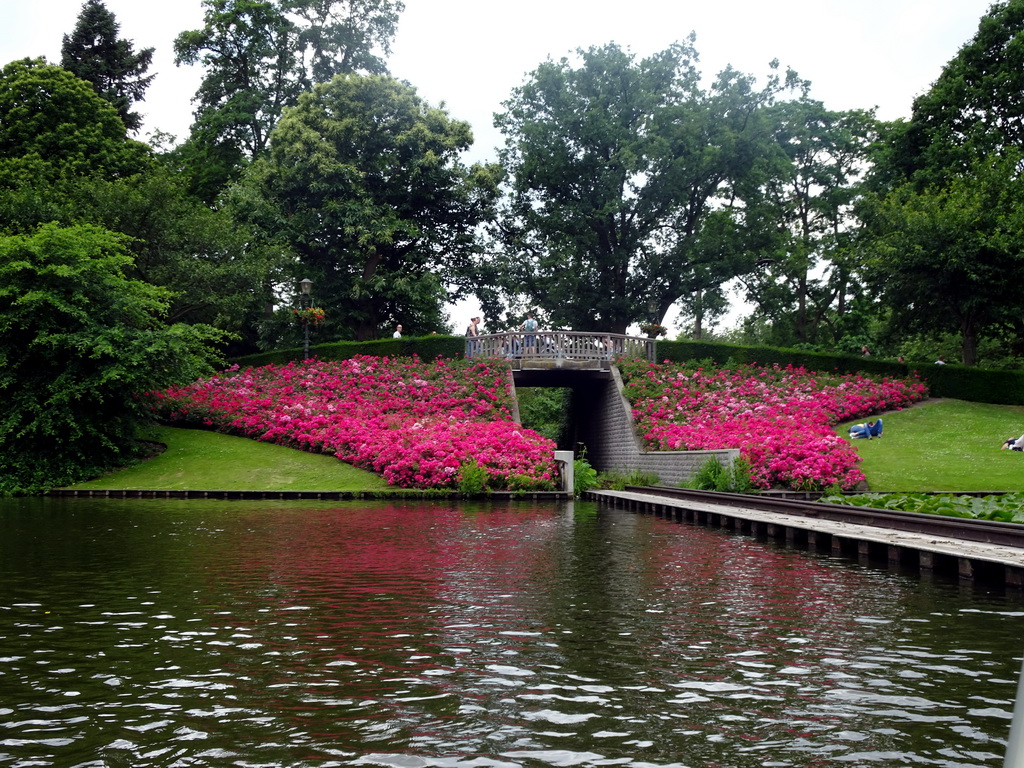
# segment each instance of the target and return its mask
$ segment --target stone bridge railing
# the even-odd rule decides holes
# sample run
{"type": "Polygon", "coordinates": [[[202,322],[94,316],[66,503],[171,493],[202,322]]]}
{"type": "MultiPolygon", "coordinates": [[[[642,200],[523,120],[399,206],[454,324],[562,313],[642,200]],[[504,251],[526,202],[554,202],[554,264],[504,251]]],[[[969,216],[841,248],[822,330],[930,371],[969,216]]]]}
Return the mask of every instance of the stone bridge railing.
{"type": "Polygon", "coordinates": [[[619,334],[565,331],[537,331],[532,333],[514,332],[488,334],[466,339],[466,357],[479,357],[530,360],[609,360],[619,358],[638,358],[656,362],[656,343],[654,339],[619,334]]]}

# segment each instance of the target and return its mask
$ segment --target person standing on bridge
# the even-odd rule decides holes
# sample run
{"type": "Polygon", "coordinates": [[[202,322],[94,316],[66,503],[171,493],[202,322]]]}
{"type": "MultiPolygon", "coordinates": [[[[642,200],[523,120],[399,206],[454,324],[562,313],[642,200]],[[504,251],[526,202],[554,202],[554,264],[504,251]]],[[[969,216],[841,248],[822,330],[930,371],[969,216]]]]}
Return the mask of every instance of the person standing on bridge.
{"type": "Polygon", "coordinates": [[[524,355],[531,355],[536,353],[536,332],[538,328],[538,324],[532,313],[528,313],[526,319],[522,324],[521,329],[524,333],[524,355]]]}
{"type": "Polygon", "coordinates": [[[478,338],[480,335],[479,327],[480,317],[472,317],[470,323],[466,331],[466,357],[470,358],[477,354],[479,342],[478,338]]]}

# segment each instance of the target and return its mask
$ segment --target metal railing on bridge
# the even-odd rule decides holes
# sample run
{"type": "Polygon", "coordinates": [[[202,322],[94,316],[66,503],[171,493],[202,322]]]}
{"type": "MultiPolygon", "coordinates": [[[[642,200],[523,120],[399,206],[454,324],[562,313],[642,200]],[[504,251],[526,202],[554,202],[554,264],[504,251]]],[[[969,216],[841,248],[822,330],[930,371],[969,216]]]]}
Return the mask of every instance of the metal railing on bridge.
{"type": "Polygon", "coordinates": [[[501,358],[512,360],[548,360],[609,361],[621,358],[638,358],[656,362],[656,339],[618,334],[568,331],[537,331],[533,332],[512,332],[488,334],[466,340],[466,357],[501,358]]]}

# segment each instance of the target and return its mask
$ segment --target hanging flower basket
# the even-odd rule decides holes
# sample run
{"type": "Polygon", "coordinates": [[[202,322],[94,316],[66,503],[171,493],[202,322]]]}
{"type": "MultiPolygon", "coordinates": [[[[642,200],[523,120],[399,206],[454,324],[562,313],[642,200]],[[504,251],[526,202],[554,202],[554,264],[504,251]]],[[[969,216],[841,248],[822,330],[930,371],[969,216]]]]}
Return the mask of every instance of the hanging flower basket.
{"type": "Polygon", "coordinates": [[[292,311],[295,322],[301,325],[314,326],[319,324],[325,317],[325,309],[318,307],[310,307],[308,308],[301,308],[293,309],[292,311]]]}
{"type": "Polygon", "coordinates": [[[646,324],[640,325],[640,331],[645,334],[649,338],[656,338],[660,336],[665,336],[667,332],[667,328],[665,326],[655,323],[650,323],[646,324]]]}

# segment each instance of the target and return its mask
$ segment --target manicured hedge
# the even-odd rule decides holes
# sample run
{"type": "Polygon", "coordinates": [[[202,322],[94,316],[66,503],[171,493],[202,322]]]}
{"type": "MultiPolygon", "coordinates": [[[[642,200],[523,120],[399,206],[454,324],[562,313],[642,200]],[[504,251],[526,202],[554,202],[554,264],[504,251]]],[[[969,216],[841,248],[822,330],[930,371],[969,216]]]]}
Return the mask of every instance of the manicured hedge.
{"type": "Polygon", "coordinates": [[[917,369],[929,386],[932,397],[946,397],[976,402],[1012,405],[1024,405],[1024,372],[1008,370],[991,370],[967,367],[959,365],[937,365],[925,363],[917,369]]]}
{"type": "Polygon", "coordinates": [[[868,373],[895,376],[905,376],[911,370],[910,366],[892,361],[839,354],[831,354],[792,349],[694,341],[660,341],[657,347],[657,359],[678,362],[693,360],[711,360],[720,365],[731,364],[756,364],[764,366],[778,365],[782,366],[791,365],[811,370],[838,371],[844,373],[868,373]]]}
{"type": "Polygon", "coordinates": [[[711,360],[719,364],[793,365],[815,370],[849,373],[861,372],[900,377],[916,371],[928,385],[931,397],[945,397],[969,401],[1013,405],[1024,405],[1024,372],[982,369],[953,364],[937,365],[932,361],[915,361],[900,363],[896,361],[839,354],[830,354],[791,349],[747,346],[733,344],[692,341],[660,341],[657,347],[657,359],[678,362],[690,360],[711,360]]]}
{"type": "MultiPolygon", "coordinates": [[[[360,355],[383,357],[410,357],[416,354],[422,361],[430,361],[439,357],[456,358],[464,356],[465,340],[462,336],[430,335],[422,337],[410,337],[398,339],[383,339],[363,342],[345,341],[310,346],[310,356],[325,360],[344,360],[360,355]]],[[[286,364],[291,361],[300,361],[303,356],[303,348],[291,348],[234,358],[230,361],[242,367],[257,367],[273,364],[286,364]]]]}

